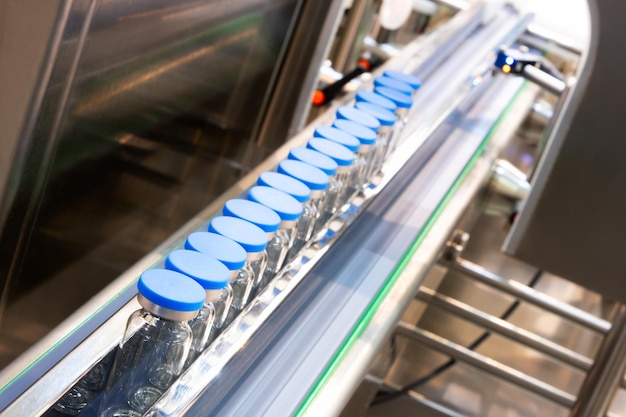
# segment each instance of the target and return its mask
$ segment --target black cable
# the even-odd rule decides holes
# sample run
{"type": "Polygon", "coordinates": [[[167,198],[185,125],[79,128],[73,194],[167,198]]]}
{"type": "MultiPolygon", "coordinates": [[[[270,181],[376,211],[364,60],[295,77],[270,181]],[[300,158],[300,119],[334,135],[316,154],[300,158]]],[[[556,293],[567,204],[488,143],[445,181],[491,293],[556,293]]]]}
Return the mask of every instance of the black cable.
{"type": "MultiPolygon", "coordinates": [[[[382,404],[402,396],[415,389],[427,383],[447,370],[457,362],[456,359],[451,359],[426,375],[411,383],[400,390],[384,396],[376,398],[372,401],[371,406],[382,404]]],[[[492,332],[486,331],[466,348],[472,351],[479,347],[484,341],[488,339],[492,332]]],[[[500,317],[501,320],[507,320],[520,305],[520,301],[516,299],[500,317]]],[[[535,286],[543,274],[543,270],[537,269],[533,276],[528,284],[531,288],[535,286]]]]}

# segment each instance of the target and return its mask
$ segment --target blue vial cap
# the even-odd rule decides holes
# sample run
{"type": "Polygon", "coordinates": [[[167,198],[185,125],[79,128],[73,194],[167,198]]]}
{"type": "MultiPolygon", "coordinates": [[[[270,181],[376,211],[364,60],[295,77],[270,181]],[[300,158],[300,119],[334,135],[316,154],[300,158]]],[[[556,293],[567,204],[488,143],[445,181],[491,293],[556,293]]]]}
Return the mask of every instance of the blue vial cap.
{"type": "Polygon", "coordinates": [[[374,91],[379,94],[388,99],[394,102],[398,107],[403,108],[410,108],[413,102],[411,98],[407,95],[397,90],[386,87],[376,87],[374,91]]]}
{"type": "Polygon", "coordinates": [[[415,91],[421,87],[421,80],[414,76],[397,70],[393,70],[389,69],[384,71],[383,74],[386,77],[394,79],[405,83],[411,86],[415,91]]]}
{"type": "Polygon", "coordinates": [[[203,305],[206,297],[206,293],[202,286],[192,279],[180,273],[163,269],[151,269],[144,272],[139,278],[137,285],[138,291],[145,299],[158,306],[167,309],[182,312],[191,312],[199,310],[203,305]]]}
{"type": "Polygon", "coordinates": [[[405,94],[410,96],[415,90],[409,85],[401,81],[390,78],[388,77],[383,76],[377,77],[374,81],[374,87],[385,87],[393,89],[401,92],[405,94]]]}
{"type": "Polygon", "coordinates": [[[334,127],[326,126],[320,126],[315,129],[314,133],[314,137],[324,138],[340,144],[344,146],[350,150],[354,152],[358,151],[360,145],[360,141],[355,137],[348,133],[334,127]]]}
{"type": "Polygon", "coordinates": [[[230,273],[227,267],[219,261],[205,254],[190,250],[174,250],[166,256],[165,265],[166,269],[178,272],[191,278],[201,285],[206,290],[218,290],[224,288],[228,284],[230,277],[230,273]]]}
{"type": "Polygon", "coordinates": [[[303,210],[302,205],[295,198],[284,192],[267,186],[253,186],[248,192],[248,198],[253,201],[268,207],[277,213],[282,221],[295,221],[301,217],[303,210]]]}
{"type": "Polygon", "coordinates": [[[244,266],[247,256],[246,252],[242,246],[236,242],[219,234],[206,232],[194,232],[187,237],[184,248],[190,250],[194,250],[212,257],[224,264],[228,269],[232,271],[241,269],[244,266]]]}
{"type": "Polygon", "coordinates": [[[370,114],[378,120],[382,126],[391,126],[395,124],[396,118],[394,114],[389,110],[375,104],[368,102],[356,102],[355,107],[370,114]]]}
{"type": "Polygon", "coordinates": [[[223,208],[223,214],[226,216],[236,217],[247,221],[257,226],[266,232],[275,232],[279,227],[281,220],[280,216],[277,213],[265,206],[252,201],[241,199],[233,199],[226,202],[223,208]]]}
{"type": "Polygon", "coordinates": [[[278,164],[277,171],[282,174],[295,178],[308,186],[312,190],[323,190],[329,185],[329,178],[327,174],[318,168],[307,163],[296,160],[287,159],[282,161],[278,164]]]}
{"type": "Polygon", "coordinates": [[[336,113],[338,119],[343,119],[351,121],[367,127],[376,132],[377,132],[380,127],[380,122],[374,117],[366,112],[365,112],[354,107],[340,106],[336,113]]]}
{"type": "Polygon", "coordinates": [[[356,103],[365,102],[374,104],[384,108],[394,113],[395,113],[397,107],[395,103],[389,99],[381,95],[374,92],[366,91],[359,91],[356,95],[356,103]]]}
{"type": "Polygon", "coordinates": [[[208,231],[214,233],[224,236],[234,241],[243,247],[246,252],[254,253],[263,251],[267,247],[268,238],[267,234],[259,227],[249,222],[236,217],[224,216],[219,216],[214,218],[210,221],[208,231]]]}
{"type": "Polygon", "coordinates": [[[289,152],[288,159],[304,162],[321,170],[326,174],[330,176],[336,173],[338,166],[336,162],[328,156],[314,150],[302,147],[294,148],[289,152]]]}
{"type": "Polygon", "coordinates": [[[374,144],[377,136],[375,132],[371,129],[365,126],[355,122],[347,120],[334,120],[333,126],[343,131],[352,135],[358,139],[361,144],[365,145],[369,145],[374,144]]]}
{"type": "Polygon", "coordinates": [[[308,141],[307,146],[308,148],[319,152],[330,157],[336,162],[338,166],[350,166],[353,162],[355,157],[353,152],[341,144],[322,138],[313,138],[308,141]]]}
{"type": "Polygon", "coordinates": [[[284,192],[290,195],[300,202],[303,203],[309,200],[311,193],[311,189],[306,184],[291,176],[285,175],[284,173],[274,172],[263,172],[259,177],[257,181],[257,185],[270,187],[284,192]]]}

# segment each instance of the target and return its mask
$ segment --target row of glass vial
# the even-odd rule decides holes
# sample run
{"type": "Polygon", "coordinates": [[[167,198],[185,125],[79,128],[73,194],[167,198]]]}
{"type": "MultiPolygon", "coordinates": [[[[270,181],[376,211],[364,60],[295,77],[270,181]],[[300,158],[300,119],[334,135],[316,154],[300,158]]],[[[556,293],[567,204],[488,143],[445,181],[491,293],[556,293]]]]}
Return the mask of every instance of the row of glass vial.
{"type": "MultiPolygon", "coordinates": [[[[389,105],[381,94],[359,94],[355,108],[340,107],[333,127],[317,128],[315,136],[336,142],[313,138],[306,147],[292,150],[289,160],[280,163],[276,172],[266,172],[259,177],[259,186],[252,188],[248,194],[249,200],[231,200],[225,204],[223,216],[213,219],[208,227],[213,233],[200,232],[190,235],[185,244],[186,250],[171,252],[166,261],[166,268],[190,277],[200,284],[206,293],[205,300],[197,315],[189,323],[189,349],[185,349],[184,323],[178,323],[180,328],[173,332],[169,329],[166,334],[176,334],[177,343],[172,344],[158,340],[151,341],[147,329],[152,329],[163,316],[159,305],[155,312],[145,307],[131,316],[107,385],[107,394],[100,409],[102,415],[131,415],[142,412],[158,398],[180,372],[194,360],[229,322],[242,310],[258,290],[266,285],[286,261],[291,259],[366,182],[379,168],[389,148],[392,131],[380,128],[396,124],[379,104],[389,105]],[[140,353],[151,349],[136,349],[139,341],[159,345],[165,343],[176,347],[167,348],[165,358],[153,358],[147,362],[155,366],[145,372],[137,371],[145,361],[140,353]],[[143,374],[149,383],[131,382],[127,384],[120,383],[124,374],[143,374]],[[111,399],[124,397],[118,405],[111,399]],[[164,359],[168,364],[157,366],[164,359]],[[357,153],[352,156],[345,148],[357,153]],[[224,267],[229,278],[225,280],[224,267]],[[115,385],[119,392],[112,392],[115,385]],[[269,241],[263,240],[266,233],[269,241]]],[[[89,401],[88,384],[79,384],[58,405],[57,410],[76,416],[89,401]]],[[[139,302],[146,299],[140,288],[139,302]]],[[[154,336],[159,336],[162,332],[156,330],[154,336]]]]}

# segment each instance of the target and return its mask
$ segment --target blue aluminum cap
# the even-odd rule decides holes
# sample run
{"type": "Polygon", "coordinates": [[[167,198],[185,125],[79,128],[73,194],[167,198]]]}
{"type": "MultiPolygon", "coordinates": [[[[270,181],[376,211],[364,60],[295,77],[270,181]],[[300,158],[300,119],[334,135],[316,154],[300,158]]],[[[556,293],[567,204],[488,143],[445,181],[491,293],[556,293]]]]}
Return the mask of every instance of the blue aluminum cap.
{"type": "Polygon", "coordinates": [[[397,107],[395,103],[389,99],[381,95],[374,92],[366,91],[359,91],[356,95],[356,103],[365,102],[374,104],[384,108],[394,113],[395,113],[397,107]]]}
{"type": "Polygon", "coordinates": [[[352,121],[341,119],[340,121],[339,119],[334,121],[333,126],[343,131],[352,135],[357,138],[362,145],[370,145],[374,144],[377,136],[375,131],[361,124],[352,121]]]}
{"type": "Polygon", "coordinates": [[[288,156],[288,160],[294,160],[303,162],[313,166],[321,170],[326,174],[330,176],[336,173],[338,166],[335,161],[326,155],[314,150],[302,147],[301,147],[291,149],[288,156]]]}
{"type": "Polygon", "coordinates": [[[228,284],[230,277],[230,273],[227,267],[219,261],[205,254],[190,250],[174,250],[166,256],[165,265],[166,269],[181,273],[191,278],[201,285],[206,290],[218,290],[224,288],[228,284]]]}
{"type": "Polygon", "coordinates": [[[374,80],[374,87],[385,87],[393,89],[401,92],[405,94],[410,96],[415,90],[409,85],[403,82],[389,77],[382,76],[378,77],[374,80]]]}
{"type": "Polygon", "coordinates": [[[138,291],[145,299],[158,306],[167,309],[182,312],[191,312],[198,311],[203,305],[206,297],[206,293],[202,286],[192,279],[180,273],[163,269],[151,269],[144,272],[139,278],[137,285],[138,291]]]}
{"type": "Polygon", "coordinates": [[[396,118],[394,114],[389,110],[375,104],[368,102],[363,101],[355,103],[355,107],[361,110],[366,112],[374,117],[379,121],[382,126],[391,126],[395,124],[396,118]]]}
{"type": "Polygon", "coordinates": [[[344,146],[350,150],[354,152],[358,151],[360,145],[360,141],[356,138],[348,133],[334,127],[326,126],[320,126],[315,129],[314,133],[314,137],[324,138],[340,144],[344,146]]]}
{"type": "Polygon", "coordinates": [[[241,199],[233,199],[225,202],[223,209],[223,213],[225,216],[236,217],[247,221],[257,226],[267,233],[274,232],[279,228],[281,220],[280,216],[275,212],[264,205],[252,201],[241,199]]]}
{"type": "Polygon", "coordinates": [[[350,166],[353,162],[355,157],[353,152],[341,144],[322,138],[311,138],[307,144],[308,148],[319,152],[330,157],[336,162],[338,166],[350,166]]]}
{"type": "Polygon", "coordinates": [[[308,201],[311,194],[311,190],[309,186],[301,181],[300,181],[294,177],[277,172],[263,172],[258,178],[257,185],[270,187],[284,192],[290,195],[300,202],[303,203],[308,201]]]}
{"type": "Polygon", "coordinates": [[[411,86],[415,91],[421,87],[421,80],[414,76],[397,70],[393,70],[389,69],[384,71],[383,74],[386,77],[401,81],[411,86]]]}
{"type": "Polygon", "coordinates": [[[304,183],[312,190],[322,190],[326,189],[329,183],[329,178],[327,174],[318,168],[307,163],[296,160],[287,159],[282,161],[278,164],[277,171],[282,174],[286,175],[304,183]]]}
{"type": "Polygon", "coordinates": [[[336,113],[337,119],[343,119],[351,121],[367,127],[376,132],[377,132],[380,127],[380,122],[374,117],[366,112],[365,112],[354,107],[340,106],[336,113]]]}
{"type": "Polygon", "coordinates": [[[185,249],[194,250],[212,257],[224,264],[228,269],[232,271],[241,269],[244,266],[247,256],[245,249],[238,243],[224,236],[215,233],[205,232],[194,232],[187,237],[185,244],[185,249]]]}
{"type": "Polygon", "coordinates": [[[217,216],[210,221],[208,231],[214,233],[224,236],[234,241],[243,247],[246,252],[252,253],[261,252],[266,248],[268,240],[267,234],[259,227],[249,222],[236,217],[224,216],[217,216]]]}
{"type": "Polygon", "coordinates": [[[284,192],[267,186],[253,186],[248,192],[248,198],[253,201],[268,207],[277,213],[282,221],[295,221],[301,217],[303,210],[302,206],[295,198],[284,192]]]}
{"type": "Polygon", "coordinates": [[[379,94],[388,99],[394,102],[398,107],[403,108],[410,108],[413,102],[411,98],[407,95],[394,89],[386,87],[376,87],[374,91],[379,94]]]}

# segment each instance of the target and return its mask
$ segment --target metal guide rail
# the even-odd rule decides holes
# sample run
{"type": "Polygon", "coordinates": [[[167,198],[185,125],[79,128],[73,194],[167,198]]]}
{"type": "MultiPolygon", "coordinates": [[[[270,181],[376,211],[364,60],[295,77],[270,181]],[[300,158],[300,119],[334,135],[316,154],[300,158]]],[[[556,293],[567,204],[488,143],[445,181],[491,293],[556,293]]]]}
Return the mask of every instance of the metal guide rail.
{"type": "MultiPolygon", "coordinates": [[[[423,91],[416,96],[413,117],[421,120],[419,129],[410,126],[411,136],[383,169],[384,174],[378,186],[359,198],[332,222],[329,232],[308,248],[262,292],[192,366],[153,408],[148,415],[181,415],[199,403],[195,401],[213,382],[235,374],[228,366],[240,367],[239,375],[254,365],[250,361],[254,354],[239,355],[240,351],[254,349],[253,340],[277,334],[268,331],[269,319],[279,319],[284,323],[292,320],[296,312],[287,310],[298,307],[296,297],[286,297],[306,278],[312,291],[320,282],[319,270],[334,271],[339,267],[336,263],[349,264],[336,257],[323,258],[332,246],[343,237],[347,230],[357,234],[373,212],[370,208],[373,201],[378,202],[377,211],[388,207],[378,196],[382,192],[394,194],[398,189],[387,186],[394,177],[403,178],[403,168],[411,158],[418,159],[417,168],[426,162],[442,142],[426,140],[442,121],[454,111],[465,97],[483,85],[484,78],[479,75],[490,61],[496,47],[506,40],[514,40],[525,27],[528,21],[507,7],[490,26],[478,29],[477,34],[465,41],[465,51],[478,47],[478,53],[460,55],[461,66],[450,63],[436,73],[447,88],[438,98],[431,95],[442,86],[436,82],[428,88],[428,79],[423,91]],[[437,109],[419,114],[425,108],[437,109]],[[485,39],[495,40],[486,44],[485,39]]],[[[49,336],[59,341],[55,347],[33,361],[31,366],[0,391],[0,415],[39,415],[47,409],[75,382],[118,344],[126,317],[139,306],[134,299],[136,277],[147,268],[160,265],[165,254],[180,246],[188,233],[204,228],[207,221],[220,211],[224,201],[238,196],[254,183],[259,173],[272,168],[285,157],[290,148],[304,144],[316,126],[330,121],[337,107],[352,99],[348,97],[335,105],[231,189],[123,275],[97,297],[82,308],[62,327],[49,336]]],[[[419,72],[420,64],[431,62],[427,57],[415,58],[415,45],[406,48],[412,56],[401,55],[391,60],[385,67],[403,67],[415,73],[419,72]]],[[[467,19],[481,14],[483,6],[476,6],[448,22],[449,27],[477,25],[476,19],[467,19]]],[[[379,272],[387,273],[394,263],[387,263],[379,272]]],[[[433,41],[442,42],[441,37],[432,37],[433,41]]],[[[360,311],[353,311],[354,317],[360,317],[360,311]]],[[[450,36],[451,40],[458,43],[460,39],[450,36]]],[[[374,215],[383,216],[384,209],[374,215]]],[[[379,288],[369,288],[376,294],[379,288]]]]}

